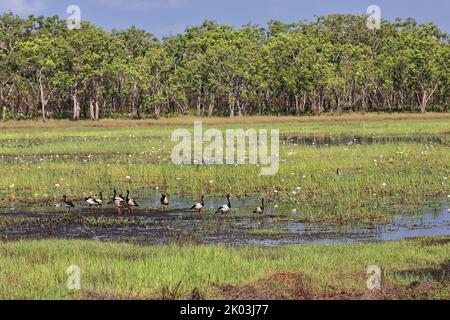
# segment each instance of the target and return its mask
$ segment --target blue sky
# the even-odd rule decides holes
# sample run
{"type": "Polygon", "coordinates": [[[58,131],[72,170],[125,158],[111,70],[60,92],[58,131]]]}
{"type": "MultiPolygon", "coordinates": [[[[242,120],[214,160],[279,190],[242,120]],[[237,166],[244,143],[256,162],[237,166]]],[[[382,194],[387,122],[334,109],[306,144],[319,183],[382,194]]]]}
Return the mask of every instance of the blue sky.
{"type": "Polygon", "coordinates": [[[368,6],[374,4],[380,6],[382,18],[392,20],[397,17],[414,17],[421,23],[434,22],[445,31],[450,33],[450,0],[444,0],[341,0],[204,0],[37,0],[0,0],[0,13],[10,10],[22,16],[31,14],[47,16],[57,14],[62,17],[67,17],[66,8],[73,4],[80,6],[83,20],[88,20],[108,30],[115,28],[122,29],[134,25],[153,33],[159,37],[181,32],[189,25],[197,25],[206,19],[211,19],[221,23],[226,23],[239,26],[250,22],[256,24],[265,25],[272,18],[285,22],[293,22],[301,20],[313,20],[315,15],[323,15],[333,13],[365,13],[368,6]]]}

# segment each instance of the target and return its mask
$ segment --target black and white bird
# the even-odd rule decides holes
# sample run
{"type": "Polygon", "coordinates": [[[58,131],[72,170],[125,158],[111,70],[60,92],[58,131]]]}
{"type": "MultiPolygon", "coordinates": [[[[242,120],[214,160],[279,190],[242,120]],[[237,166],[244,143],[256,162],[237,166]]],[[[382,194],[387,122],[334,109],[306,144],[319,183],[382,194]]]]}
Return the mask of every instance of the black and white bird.
{"type": "Polygon", "coordinates": [[[125,198],[126,202],[127,206],[128,206],[128,210],[129,212],[133,212],[133,208],[138,207],[139,207],[139,206],[135,200],[134,199],[130,199],[129,196],[130,192],[131,191],[127,190],[126,199],[125,198]]]}
{"type": "Polygon", "coordinates": [[[163,209],[163,210],[169,206],[169,201],[167,195],[163,194],[162,193],[160,200],[161,205],[163,209]]]}
{"type": "Polygon", "coordinates": [[[263,197],[262,199],[262,205],[256,208],[253,212],[253,213],[262,214],[264,213],[264,203],[265,199],[263,197]]]}
{"type": "Polygon", "coordinates": [[[63,195],[63,201],[66,211],[67,212],[68,212],[73,208],[75,208],[75,206],[72,202],[67,199],[66,195],[63,195]]]}
{"type": "Polygon", "coordinates": [[[96,207],[100,205],[100,203],[98,203],[95,199],[90,196],[86,198],[85,197],[85,201],[88,205],[91,210],[92,210],[93,207],[96,207]]]}
{"type": "Polygon", "coordinates": [[[121,215],[123,211],[124,207],[124,200],[121,196],[117,196],[117,192],[114,188],[113,192],[113,196],[110,202],[107,203],[110,204],[114,204],[118,211],[118,215],[121,215]]]}
{"type": "Polygon", "coordinates": [[[95,201],[100,205],[98,206],[102,206],[104,202],[103,198],[103,194],[101,191],[99,194],[99,198],[95,198],[95,201]]]}
{"type": "Polygon", "coordinates": [[[109,204],[113,204],[117,201],[116,200],[123,202],[124,202],[124,200],[122,196],[118,196],[117,193],[116,189],[113,190],[113,195],[112,199],[107,203],[109,204]]]}
{"type": "Polygon", "coordinates": [[[195,203],[189,210],[196,210],[199,214],[202,211],[205,205],[204,200],[204,195],[202,195],[200,202],[195,203]]]}
{"type": "Polygon", "coordinates": [[[225,214],[229,213],[231,210],[230,194],[228,194],[227,197],[227,204],[222,206],[221,207],[217,209],[216,214],[218,213],[225,214]]]}

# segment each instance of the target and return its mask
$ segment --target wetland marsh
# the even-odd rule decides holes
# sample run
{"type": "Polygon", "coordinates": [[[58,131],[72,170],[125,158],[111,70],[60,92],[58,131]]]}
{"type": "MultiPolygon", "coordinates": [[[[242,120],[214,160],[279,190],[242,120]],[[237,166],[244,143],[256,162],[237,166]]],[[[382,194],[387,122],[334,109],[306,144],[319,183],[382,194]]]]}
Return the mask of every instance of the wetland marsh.
{"type": "Polygon", "coordinates": [[[341,298],[376,298],[449,297],[449,278],[436,279],[434,271],[424,272],[419,270],[448,270],[450,225],[450,116],[445,113],[418,117],[368,116],[366,120],[357,117],[287,118],[240,118],[233,124],[205,118],[205,128],[280,129],[280,172],[272,177],[259,176],[259,167],[250,165],[173,165],[169,156],[174,144],[170,139],[171,132],[179,127],[191,130],[194,119],[165,119],[158,121],[107,121],[98,123],[55,121],[44,124],[25,122],[0,124],[0,273],[2,298],[162,298],[189,298],[190,292],[197,288],[205,298],[280,298],[338,298],[338,292],[346,292],[341,298]],[[130,190],[140,206],[135,212],[118,217],[112,205],[107,205],[91,210],[83,203],[86,196],[98,196],[101,190],[106,200],[110,199],[114,188],[123,192],[130,190]],[[90,285],[79,293],[67,292],[61,279],[65,272],[64,263],[69,263],[68,252],[76,249],[80,261],[88,264],[90,285]],[[388,274],[385,296],[370,297],[363,284],[365,267],[373,263],[373,255],[388,274]],[[320,281],[331,258],[326,254],[334,249],[358,257],[357,262],[335,261],[342,266],[320,281]],[[19,260],[41,270],[52,285],[46,290],[18,265],[19,260]],[[102,270],[99,252],[106,248],[106,257],[111,260],[115,281],[113,286],[107,275],[92,275],[96,266],[102,270]],[[195,258],[201,252],[223,257],[223,268],[217,269],[195,258]],[[170,263],[173,267],[191,264],[192,270],[181,269],[169,278],[163,275],[171,271],[163,252],[171,252],[177,256],[170,263]],[[215,208],[224,203],[226,193],[231,193],[232,212],[227,215],[214,214],[215,208]],[[205,194],[205,210],[201,213],[188,212],[189,206],[205,194]],[[66,214],[60,200],[66,193],[77,207],[66,214]],[[251,213],[263,197],[267,200],[265,213],[260,215],[251,213]],[[158,200],[163,192],[169,196],[170,208],[162,210],[158,200]],[[139,270],[145,273],[156,282],[150,284],[138,277],[139,270]],[[149,256],[159,256],[158,266],[149,267],[149,256]],[[242,277],[231,276],[237,267],[245,273],[242,277]],[[262,283],[276,289],[261,292],[262,283]],[[302,256],[302,263],[289,254],[294,252],[302,256]],[[272,254],[280,258],[275,267],[271,261],[272,254]],[[418,291],[407,286],[419,280],[418,291]],[[19,285],[20,290],[12,291],[11,281],[19,285]],[[418,243],[430,242],[429,246],[410,247],[418,243]],[[116,257],[129,249],[130,256],[116,257]],[[43,254],[45,247],[55,254],[43,254]],[[202,284],[206,276],[214,280],[202,284]],[[299,282],[304,290],[297,294],[299,282]],[[128,267],[127,276],[121,272],[128,267]],[[412,257],[417,263],[407,262],[412,257]]]}

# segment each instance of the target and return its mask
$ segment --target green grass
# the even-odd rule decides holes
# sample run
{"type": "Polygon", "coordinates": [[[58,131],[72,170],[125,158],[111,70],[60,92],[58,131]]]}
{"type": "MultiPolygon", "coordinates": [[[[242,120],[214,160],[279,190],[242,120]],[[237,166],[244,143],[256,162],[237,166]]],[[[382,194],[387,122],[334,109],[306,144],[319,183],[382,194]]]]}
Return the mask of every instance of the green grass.
{"type": "MultiPolygon", "coordinates": [[[[55,126],[38,123],[34,126],[21,127],[22,122],[17,122],[0,129],[0,141],[7,144],[8,140],[23,139],[51,139],[57,141],[66,138],[93,138],[100,139],[137,137],[136,138],[154,137],[167,138],[175,128],[180,127],[192,128],[194,121],[204,121],[205,128],[209,126],[217,128],[250,127],[257,129],[262,128],[279,128],[281,132],[302,135],[346,135],[350,134],[362,136],[397,135],[415,135],[450,134],[450,115],[442,113],[442,119],[422,119],[418,118],[402,120],[380,120],[367,115],[367,120],[357,121],[350,119],[343,121],[327,121],[327,117],[311,118],[318,121],[304,122],[298,122],[296,117],[284,118],[268,117],[236,119],[234,123],[221,124],[224,120],[220,118],[198,119],[194,118],[174,120],[165,124],[165,122],[125,121],[118,122],[110,121],[100,122],[100,126],[94,126],[98,124],[87,121],[75,123],[71,122],[56,122],[55,126]]],[[[54,152],[62,152],[64,146],[55,146],[54,152]]],[[[2,146],[0,152],[16,151],[21,149],[11,150],[2,146]]],[[[84,145],[72,145],[74,153],[84,145]]]]}
{"type": "MultiPolygon", "coordinates": [[[[101,189],[107,196],[113,188],[132,190],[136,197],[149,197],[155,195],[155,189],[196,199],[202,194],[211,195],[222,195],[231,191],[233,197],[240,197],[250,193],[255,197],[277,198],[297,207],[305,219],[313,220],[379,219],[384,215],[381,205],[393,197],[407,204],[420,204],[430,197],[446,197],[450,192],[450,146],[450,124],[446,115],[441,119],[408,119],[399,121],[387,120],[382,121],[371,115],[368,121],[328,121],[295,122],[297,118],[282,118],[279,123],[267,123],[267,119],[258,118],[259,123],[252,123],[249,117],[236,124],[216,125],[221,129],[241,127],[246,128],[279,128],[282,135],[289,136],[360,136],[375,137],[410,136],[411,141],[369,145],[345,145],[316,148],[312,146],[295,146],[288,143],[280,146],[280,174],[268,177],[259,176],[260,168],[253,166],[174,166],[169,159],[173,145],[170,139],[171,133],[178,125],[192,129],[194,119],[186,120],[170,120],[166,126],[157,126],[158,122],[152,122],[147,126],[131,126],[134,122],[102,122],[100,127],[89,128],[81,126],[88,123],[57,122],[48,128],[15,128],[11,124],[0,132],[0,204],[58,202],[63,192],[76,201],[89,194],[97,194],[101,189]],[[442,142],[437,144],[426,143],[421,139],[425,136],[439,136],[442,142]],[[342,175],[335,175],[338,167],[342,175]]],[[[220,119],[207,119],[214,124],[220,119]]]]}
{"type": "Polygon", "coordinates": [[[344,292],[349,296],[359,296],[367,293],[366,285],[367,277],[365,273],[369,265],[377,265],[382,269],[384,276],[384,291],[388,298],[450,298],[450,287],[448,272],[450,242],[448,238],[423,238],[405,241],[365,244],[285,246],[278,248],[208,246],[163,246],[143,247],[138,245],[105,243],[86,241],[34,241],[0,244],[0,299],[76,299],[95,292],[95,296],[122,298],[161,298],[164,292],[165,298],[188,298],[191,291],[197,288],[205,298],[228,298],[227,293],[218,289],[218,286],[251,287],[255,290],[289,289],[290,283],[273,281],[279,273],[293,274],[298,279],[303,279],[302,290],[307,291],[310,297],[326,297],[344,292]],[[82,291],[71,291],[66,288],[67,268],[71,265],[78,265],[82,272],[82,291]],[[407,289],[413,281],[431,285],[432,290],[426,291],[407,289]],[[443,269],[448,273],[442,277],[443,269]]]}

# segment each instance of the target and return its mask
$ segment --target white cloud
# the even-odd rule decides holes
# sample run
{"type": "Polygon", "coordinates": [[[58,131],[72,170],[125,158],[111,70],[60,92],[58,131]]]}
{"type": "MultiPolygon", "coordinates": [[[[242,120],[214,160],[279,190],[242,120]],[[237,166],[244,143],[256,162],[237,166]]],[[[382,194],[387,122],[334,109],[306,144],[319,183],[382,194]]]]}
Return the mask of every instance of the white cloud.
{"type": "Polygon", "coordinates": [[[44,10],[45,6],[43,0],[0,0],[0,11],[11,11],[16,14],[23,15],[38,14],[44,10]]]}
{"type": "Polygon", "coordinates": [[[169,9],[178,8],[186,5],[189,0],[96,0],[96,2],[102,5],[129,11],[147,11],[159,9],[169,9]]]}

